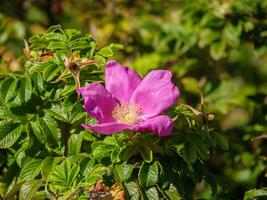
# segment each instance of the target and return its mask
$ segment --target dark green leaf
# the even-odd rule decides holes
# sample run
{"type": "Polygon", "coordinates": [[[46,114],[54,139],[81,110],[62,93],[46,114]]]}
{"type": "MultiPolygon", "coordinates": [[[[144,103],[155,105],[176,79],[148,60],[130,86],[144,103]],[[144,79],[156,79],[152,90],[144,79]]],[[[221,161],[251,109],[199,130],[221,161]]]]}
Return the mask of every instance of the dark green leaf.
{"type": "Polygon", "coordinates": [[[152,162],[154,163],[149,164],[145,162],[143,162],[140,169],[139,170],[138,177],[138,181],[140,185],[140,187],[144,188],[148,188],[154,186],[158,181],[158,176],[159,172],[157,162],[152,162]]]}
{"type": "Polygon", "coordinates": [[[27,102],[31,99],[32,91],[32,82],[30,77],[25,77],[27,78],[22,79],[20,84],[19,93],[20,98],[22,102],[27,102]]]}
{"type": "Polygon", "coordinates": [[[42,92],[44,90],[44,86],[43,79],[40,73],[38,72],[32,75],[33,78],[33,81],[35,89],[39,90],[38,91],[38,92],[42,92]]]}
{"type": "Polygon", "coordinates": [[[125,187],[127,192],[130,197],[131,200],[137,200],[141,199],[138,197],[140,197],[140,193],[137,183],[133,182],[128,182],[130,183],[125,183],[125,187]]]}
{"type": "Polygon", "coordinates": [[[57,122],[50,116],[48,115],[43,116],[45,117],[39,118],[39,120],[40,126],[44,134],[48,141],[54,143],[58,143],[61,136],[60,131],[58,128],[57,122]]]}
{"type": "Polygon", "coordinates": [[[154,187],[151,188],[145,192],[146,194],[146,198],[147,196],[148,200],[159,200],[160,199],[158,193],[157,189],[154,187]]]}
{"type": "Polygon", "coordinates": [[[144,145],[140,145],[139,147],[138,145],[138,150],[144,160],[144,161],[148,162],[152,162],[153,160],[153,153],[152,151],[148,146],[144,145]]]}
{"type": "Polygon", "coordinates": [[[50,81],[57,76],[58,72],[60,72],[61,68],[60,66],[53,64],[55,65],[51,65],[45,68],[43,75],[44,79],[48,82],[50,81]]]}
{"type": "Polygon", "coordinates": [[[49,178],[53,185],[57,186],[60,189],[64,191],[69,191],[75,184],[75,180],[80,170],[80,168],[79,166],[75,164],[70,164],[72,163],[68,160],[66,160],[64,161],[50,173],[49,178]]]}
{"type": "Polygon", "coordinates": [[[183,156],[184,160],[188,163],[193,163],[195,162],[197,158],[197,154],[196,145],[189,142],[186,142],[184,145],[183,156]]]}
{"type": "Polygon", "coordinates": [[[17,84],[17,79],[15,79],[9,78],[5,80],[1,83],[0,90],[0,101],[4,103],[6,103],[13,97],[17,84]]]}
{"type": "Polygon", "coordinates": [[[166,189],[165,191],[166,195],[171,199],[169,200],[179,200],[181,199],[180,195],[178,191],[172,183],[167,191],[166,189]]]}
{"type": "Polygon", "coordinates": [[[245,193],[244,200],[254,200],[259,199],[261,198],[262,200],[267,198],[267,190],[263,189],[253,189],[251,190],[250,190],[245,193]]]}
{"type": "Polygon", "coordinates": [[[20,180],[31,180],[33,179],[40,173],[42,164],[42,160],[38,159],[32,159],[32,160],[24,165],[20,173],[20,177],[19,175],[20,180]]]}
{"type": "Polygon", "coordinates": [[[17,141],[21,134],[23,127],[23,125],[20,125],[12,123],[8,123],[4,124],[1,124],[0,127],[0,148],[8,148],[10,147],[17,141]]]}
{"type": "Polygon", "coordinates": [[[121,164],[117,164],[114,169],[113,171],[114,175],[117,180],[117,181],[121,182],[125,182],[126,181],[130,178],[134,168],[134,165],[126,164],[127,163],[123,163],[121,164]]]}
{"type": "Polygon", "coordinates": [[[23,184],[20,189],[20,193],[19,196],[21,200],[32,200],[35,195],[37,192],[39,188],[42,184],[42,181],[40,180],[31,180],[33,181],[28,181],[23,184]]]}
{"type": "Polygon", "coordinates": [[[214,134],[216,135],[214,135],[216,139],[217,144],[223,149],[226,150],[229,148],[229,142],[227,137],[221,134],[217,133],[214,134]]]}
{"type": "Polygon", "coordinates": [[[44,179],[46,179],[50,173],[53,169],[53,168],[55,165],[55,163],[56,159],[52,157],[48,157],[44,159],[42,163],[41,170],[42,175],[44,179]]]}
{"type": "Polygon", "coordinates": [[[72,134],[69,139],[68,144],[68,155],[78,155],[76,154],[80,153],[82,143],[83,139],[83,134],[72,134]]]}

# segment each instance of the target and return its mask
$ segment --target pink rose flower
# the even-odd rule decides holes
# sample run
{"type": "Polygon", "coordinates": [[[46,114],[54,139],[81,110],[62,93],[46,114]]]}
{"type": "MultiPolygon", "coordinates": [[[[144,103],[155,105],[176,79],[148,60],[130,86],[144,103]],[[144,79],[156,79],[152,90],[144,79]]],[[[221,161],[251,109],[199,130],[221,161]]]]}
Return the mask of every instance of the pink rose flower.
{"type": "Polygon", "coordinates": [[[146,77],[142,79],[135,71],[130,68],[122,66],[116,61],[109,61],[106,66],[105,75],[105,87],[98,83],[93,83],[87,86],[76,89],[81,94],[84,99],[84,108],[89,115],[95,118],[99,121],[99,124],[90,126],[82,123],[83,127],[99,133],[108,135],[120,132],[124,130],[130,130],[136,132],[153,132],[160,136],[167,136],[171,134],[173,127],[173,123],[170,117],[161,113],[173,105],[178,99],[180,94],[178,88],[172,83],[171,79],[172,75],[170,71],[164,70],[154,70],[148,73],[146,77]]]}

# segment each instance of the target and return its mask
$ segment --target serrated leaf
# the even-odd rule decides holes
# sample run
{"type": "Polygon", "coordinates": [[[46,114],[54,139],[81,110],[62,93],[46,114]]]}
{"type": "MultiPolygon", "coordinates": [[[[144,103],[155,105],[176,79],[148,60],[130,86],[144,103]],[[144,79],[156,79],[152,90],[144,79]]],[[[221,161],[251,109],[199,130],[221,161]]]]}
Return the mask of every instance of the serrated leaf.
{"type": "Polygon", "coordinates": [[[138,177],[138,181],[140,185],[140,187],[144,188],[148,188],[154,186],[158,181],[158,176],[159,172],[157,162],[152,162],[154,163],[149,164],[145,162],[143,162],[140,169],[139,170],[138,177]]]}
{"type": "Polygon", "coordinates": [[[51,61],[47,61],[49,62],[42,62],[34,64],[29,70],[30,74],[42,71],[47,68],[53,65],[55,65],[55,63],[51,61]]]}
{"type": "Polygon", "coordinates": [[[23,127],[23,125],[19,125],[14,123],[7,123],[5,124],[1,124],[0,127],[0,148],[8,148],[10,147],[17,141],[21,134],[23,127]]]}
{"type": "Polygon", "coordinates": [[[180,195],[178,191],[173,184],[170,184],[170,186],[168,190],[165,190],[165,192],[170,199],[171,200],[179,200],[181,199],[180,195]]]}
{"type": "Polygon", "coordinates": [[[51,65],[46,68],[45,69],[43,75],[44,79],[48,82],[50,81],[57,76],[58,72],[60,72],[61,68],[59,65],[54,64],[52,65],[51,65]]]}
{"type": "Polygon", "coordinates": [[[158,193],[157,189],[154,187],[151,188],[145,192],[146,196],[148,200],[159,200],[160,199],[158,193]]]}
{"type": "Polygon", "coordinates": [[[28,181],[23,184],[20,189],[20,193],[19,196],[21,200],[32,200],[35,195],[42,184],[42,181],[40,180],[31,180],[33,181],[28,181]]]}
{"type": "Polygon", "coordinates": [[[5,80],[1,83],[0,90],[0,101],[4,103],[6,103],[13,97],[17,84],[18,80],[17,79],[9,78],[5,80]]]}
{"type": "Polygon", "coordinates": [[[36,74],[35,72],[32,76],[34,85],[34,88],[38,90],[38,92],[42,92],[44,89],[44,84],[43,79],[40,73],[38,71],[36,74]]]}
{"type": "Polygon", "coordinates": [[[42,163],[41,170],[42,175],[45,180],[51,172],[52,170],[53,172],[53,168],[55,164],[55,161],[56,159],[52,157],[48,157],[44,159],[42,163]]]}
{"type": "Polygon", "coordinates": [[[83,134],[72,134],[69,139],[68,144],[68,153],[69,157],[71,155],[78,155],[76,154],[80,153],[82,143],[83,139],[83,134]]]}
{"type": "Polygon", "coordinates": [[[42,164],[42,160],[40,159],[32,159],[32,160],[24,165],[21,171],[19,176],[20,180],[31,180],[33,179],[40,173],[42,164]]]}
{"type": "Polygon", "coordinates": [[[61,136],[60,131],[58,128],[58,124],[57,123],[51,116],[47,115],[43,116],[45,117],[39,118],[39,120],[40,126],[44,134],[48,141],[48,142],[53,143],[58,143],[61,136]]]}
{"type": "Polygon", "coordinates": [[[63,37],[63,39],[62,37],[63,41],[56,41],[50,42],[48,46],[47,45],[47,49],[52,50],[59,50],[66,49],[67,47],[66,43],[64,41],[66,38],[63,37]]]}
{"type": "Polygon", "coordinates": [[[8,191],[5,195],[4,198],[4,200],[13,200],[15,195],[18,193],[21,187],[25,182],[26,181],[21,181],[19,182],[12,186],[13,187],[9,190],[8,191]]]}
{"type": "Polygon", "coordinates": [[[191,142],[186,142],[184,145],[183,153],[183,157],[186,162],[192,164],[190,163],[194,163],[196,161],[197,157],[197,153],[195,144],[189,143],[191,142]]]}
{"type": "Polygon", "coordinates": [[[42,131],[39,125],[37,124],[39,123],[34,122],[30,122],[30,126],[34,135],[36,136],[37,140],[41,143],[45,142],[44,141],[44,136],[42,135],[42,131]]]}
{"type": "Polygon", "coordinates": [[[63,111],[59,106],[55,106],[50,109],[45,109],[45,112],[48,114],[52,117],[54,117],[54,118],[64,122],[68,122],[67,123],[69,122],[68,117],[69,116],[65,113],[63,111]]]}
{"type": "Polygon", "coordinates": [[[130,197],[131,200],[139,200],[140,194],[140,193],[137,183],[133,182],[128,182],[130,183],[126,183],[124,184],[127,192],[130,197]]]}
{"type": "Polygon", "coordinates": [[[53,25],[49,27],[47,31],[47,33],[56,32],[54,31],[61,30],[62,26],[61,28],[61,25],[53,25]]]}
{"type": "Polygon", "coordinates": [[[75,187],[76,182],[75,180],[80,170],[80,167],[76,164],[70,164],[72,163],[68,160],[65,160],[57,167],[53,170],[49,176],[49,180],[53,183],[52,184],[56,186],[60,189],[64,191],[68,191],[73,188],[74,185],[75,187]]]}
{"type": "Polygon", "coordinates": [[[32,82],[30,77],[25,77],[27,78],[22,79],[20,83],[19,93],[20,99],[23,103],[27,102],[31,99],[32,91],[32,82]]]}
{"type": "Polygon", "coordinates": [[[254,189],[247,191],[244,196],[244,200],[248,200],[261,199],[259,198],[263,199],[266,199],[267,197],[267,190],[263,189],[254,189]]]}
{"type": "Polygon", "coordinates": [[[134,168],[134,165],[123,163],[121,164],[117,164],[114,169],[113,171],[114,175],[117,180],[117,181],[121,182],[125,182],[126,181],[130,178],[134,168]]]}

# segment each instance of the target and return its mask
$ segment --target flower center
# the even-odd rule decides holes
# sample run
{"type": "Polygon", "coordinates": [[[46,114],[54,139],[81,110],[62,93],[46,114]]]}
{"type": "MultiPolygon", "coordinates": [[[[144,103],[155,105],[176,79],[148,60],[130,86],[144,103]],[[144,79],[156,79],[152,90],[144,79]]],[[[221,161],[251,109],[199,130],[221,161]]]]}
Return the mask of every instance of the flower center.
{"type": "Polygon", "coordinates": [[[142,110],[135,104],[127,103],[121,103],[117,105],[112,112],[112,115],[115,120],[120,123],[129,124],[133,124],[139,121],[142,114],[142,110]]]}

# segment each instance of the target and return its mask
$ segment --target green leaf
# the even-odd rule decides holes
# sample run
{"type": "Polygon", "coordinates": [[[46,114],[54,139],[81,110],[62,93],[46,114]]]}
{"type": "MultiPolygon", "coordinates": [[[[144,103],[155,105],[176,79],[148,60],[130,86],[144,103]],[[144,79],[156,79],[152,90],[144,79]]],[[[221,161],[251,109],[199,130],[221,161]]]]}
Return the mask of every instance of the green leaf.
{"type": "Polygon", "coordinates": [[[0,101],[4,103],[6,103],[13,97],[17,84],[18,80],[17,79],[9,78],[5,80],[1,83],[0,90],[0,101]]]}
{"type": "Polygon", "coordinates": [[[27,78],[22,79],[20,84],[19,93],[20,98],[23,103],[27,102],[31,99],[32,91],[32,82],[30,77],[25,77],[27,78]]]}
{"type": "Polygon", "coordinates": [[[226,150],[229,148],[229,142],[227,137],[221,134],[217,133],[214,134],[217,144],[223,149],[226,150]]]}
{"type": "Polygon", "coordinates": [[[99,54],[107,58],[112,57],[114,54],[111,48],[109,47],[105,47],[101,49],[98,51],[98,55],[99,54]]]}
{"type": "Polygon", "coordinates": [[[65,160],[57,167],[53,170],[49,176],[49,179],[52,183],[54,185],[59,189],[64,191],[68,191],[72,189],[76,184],[76,178],[80,170],[80,167],[76,164],[70,164],[72,163],[68,160],[65,160]]]}
{"type": "Polygon", "coordinates": [[[5,200],[13,200],[15,195],[18,193],[21,187],[25,182],[26,181],[21,181],[12,186],[10,190],[5,194],[4,199],[5,200]]]}
{"type": "Polygon", "coordinates": [[[120,44],[115,44],[113,43],[108,46],[113,50],[120,50],[124,48],[124,46],[120,44]]]}
{"type": "Polygon", "coordinates": [[[170,184],[170,186],[168,190],[165,190],[166,195],[171,199],[169,200],[179,200],[181,199],[180,195],[178,191],[173,184],[170,184]]]}
{"type": "Polygon", "coordinates": [[[140,169],[139,170],[138,177],[138,181],[141,187],[144,188],[148,188],[154,186],[158,181],[158,176],[159,172],[157,162],[152,162],[154,163],[149,164],[145,162],[143,162],[140,169]]]}
{"type": "Polygon", "coordinates": [[[133,144],[127,144],[124,150],[122,152],[121,150],[120,156],[123,161],[127,161],[134,155],[138,154],[138,146],[133,144]]]}
{"type": "Polygon", "coordinates": [[[43,116],[45,117],[39,118],[39,120],[40,126],[45,136],[49,143],[59,143],[61,135],[60,134],[60,130],[58,129],[58,125],[56,121],[50,116],[48,115],[43,116]]]}
{"type": "Polygon", "coordinates": [[[213,195],[217,193],[217,183],[213,175],[211,174],[206,174],[204,177],[205,181],[211,186],[212,193],[213,195]]]}
{"type": "Polygon", "coordinates": [[[154,187],[151,188],[145,192],[148,199],[149,200],[159,200],[160,199],[158,193],[157,189],[154,187]]]}
{"type": "Polygon", "coordinates": [[[62,30],[62,29],[61,25],[53,25],[49,27],[47,31],[47,33],[49,33],[54,32],[58,30],[62,30]]]}
{"type": "Polygon", "coordinates": [[[31,180],[33,179],[40,173],[42,164],[42,160],[40,159],[32,159],[32,160],[24,165],[21,171],[19,176],[20,180],[31,180]]]}
{"type": "Polygon", "coordinates": [[[45,69],[43,75],[44,79],[48,82],[50,81],[57,76],[58,72],[60,72],[61,68],[59,65],[54,64],[52,65],[51,65],[46,68],[45,69]]]}
{"type": "Polygon", "coordinates": [[[43,79],[40,73],[38,71],[36,74],[35,72],[32,76],[34,85],[34,88],[38,90],[38,92],[42,92],[44,90],[44,86],[43,79]]]}
{"type": "Polygon", "coordinates": [[[21,200],[32,200],[33,198],[36,194],[38,190],[42,184],[42,181],[40,180],[31,180],[33,181],[28,181],[23,184],[20,189],[20,193],[19,196],[21,200]]]}
{"type": "Polygon", "coordinates": [[[209,159],[210,153],[208,148],[205,143],[198,143],[197,146],[197,151],[200,157],[204,160],[205,160],[209,159]]]}
{"type": "Polygon", "coordinates": [[[121,162],[120,155],[119,157],[121,150],[122,149],[118,146],[115,146],[115,147],[111,153],[111,156],[110,156],[112,163],[117,163],[121,162]]]}
{"type": "Polygon", "coordinates": [[[124,163],[116,165],[114,169],[113,170],[114,175],[117,180],[117,181],[121,182],[125,182],[126,181],[130,178],[134,168],[134,165],[126,164],[127,163],[124,163]]]}
{"type": "Polygon", "coordinates": [[[43,143],[45,138],[44,137],[42,134],[42,131],[39,125],[37,124],[39,123],[34,122],[30,122],[30,126],[34,135],[36,136],[37,140],[41,143],[43,143]]]}
{"type": "Polygon", "coordinates": [[[198,43],[201,48],[205,47],[205,46],[210,44],[212,42],[218,38],[219,38],[219,36],[218,32],[208,28],[204,28],[206,29],[202,29],[200,32],[200,38],[199,43],[198,43]]]}
{"type": "Polygon", "coordinates": [[[263,189],[253,189],[251,190],[250,190],[245,193],[244,200],[248,200],[261,199],[259,198],[263,199],[267,198],[267,190],[263,189]]]}
{"type": "Polygon", "coordinates": [[[82,143],[83,139],[83,134],[72,134],[69,139],[68,144],[68,155],[78,155],[76,154],[80,153],[82,143]]]}
{"type": "Polygon", "coordinates": [[[148,163],[153,161],[153,153],[152,151],[148,146],[144,145],[140,145],[139,147],[138,145],[138,150],[144,160],[144,161],[148,162],[148,163]]]}
{"type": "Polygon", "coordinates": [[[138,197],[140,197],[140,193],[137,183],[133,182],[128,182],[130,183],[126,183],[124,184],[126,191],[130,197],[131,200],[137,200],[141,199],[138,197]]]}
{"type": "Polygon", "coordinates": [[[0,127],[0,148],[8,148],[12,146],[18,139],[20,136],[23,129],[23,125],[19,125],[14,123],[8,123],[4,124],[1,124],[0,127]]]}
{"type": "Polygon", "coordinates": [[[197,154],[196,145],[189,142],[186,142],[184,145],[183,156],[184,160],[188,163],[190,164],[195,162],[197,158],[197,154]]]}
{"type": "Polygon", "coordinates": [[[215,42],[211,44],[210,49],[210,53],[211,57],[215,60],[219,60],[220,59],[224,56],[225,46],[225,42],[223,41],[218,41],[220,42],[215,42]]]}
{"type": "Polygon", "coordinates": [[[63,41],[53,41],[52,43],[51,41],[47,47],[47,49],[52,50],[56,50],[67,49],[67,46],[65,42],[63,41]]]}
{"type": "Polygon", "coordinates": [[[56,64],[52,61],[47,61],[49,62],[39,62],[30,67],[29,72],[31,74],[42,71],[43,70],[53,65],[54,65],[56,64]]]}
{"type": "Polygon", "coordinates": [[[67,122],[69,122],[68,117],[68,116],[59,106],[55,106],[50,109],[45,109],[45,112],[56,119],[60,120],[61,121],[69,123],[67,122]]]}
{"type": "Polygon", "coordinates": [[[41,170],[42,175],[44,179],[47,179],[48,176],[53,169],[54,168],[56,159],[53,157],[48,157],[44,159],[42,163],[41,170]]]}

